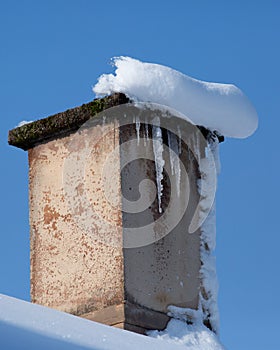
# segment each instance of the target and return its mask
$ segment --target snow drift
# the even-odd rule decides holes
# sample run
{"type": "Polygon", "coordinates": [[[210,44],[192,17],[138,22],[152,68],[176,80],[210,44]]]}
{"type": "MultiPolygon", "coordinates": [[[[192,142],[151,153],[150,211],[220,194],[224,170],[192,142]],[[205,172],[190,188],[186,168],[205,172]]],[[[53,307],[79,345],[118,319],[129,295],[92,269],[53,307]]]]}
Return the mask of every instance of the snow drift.
{"type": "Polygon", "coordinates": [[[190,77],[180,72],[158,64],[147,63],[128,57],[122,57],[114,58],[113,63],[116,68],[115,74],[104,74],[100,76],[97,83],[93,88],[93,90],[97,96],[102,96],[116,92],[120,92],[124,93],[134,101],[151,102],[171,107],[183,114],[195,124],[205,126],[211,130],[215,130],[227,137],[241,138],[245,138],[251,135],[256,129],[258,125],[258,116],[253,106],[241,90],[232,84],[211,83],[198,80],[190,77]]]}

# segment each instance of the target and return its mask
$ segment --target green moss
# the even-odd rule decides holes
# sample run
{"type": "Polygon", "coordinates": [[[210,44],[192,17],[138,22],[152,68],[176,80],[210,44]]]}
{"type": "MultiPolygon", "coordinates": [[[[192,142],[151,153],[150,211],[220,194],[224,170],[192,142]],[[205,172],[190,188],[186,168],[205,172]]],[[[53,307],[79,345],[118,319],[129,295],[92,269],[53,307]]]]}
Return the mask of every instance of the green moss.
{"type": "Polygon", "coordinates": [[[93,101],[91,106],[90,106],[91,108],[91,112],[92,116],[97,115],[95,114],[99,113],[105,109],[104,106],[105,108],[105,103],[104,99],[102,100],[97,100],[93,101]]]}

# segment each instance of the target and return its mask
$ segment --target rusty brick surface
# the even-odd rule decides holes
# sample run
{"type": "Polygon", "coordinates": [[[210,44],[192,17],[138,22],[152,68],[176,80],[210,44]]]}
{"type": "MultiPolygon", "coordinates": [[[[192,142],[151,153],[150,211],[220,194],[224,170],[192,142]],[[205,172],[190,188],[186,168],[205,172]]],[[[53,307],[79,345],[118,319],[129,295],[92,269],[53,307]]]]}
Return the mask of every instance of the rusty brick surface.
{"type": "Polygon", "coordinates": [[[110,174],[112,195],[115,196],[115,208],[108,204],[100,185],[106,152],[111,152],[118,139],[118,134],[114,132],[114,128],[109,125],[110,133],[100,142],[96,142],[85,147],[85,140],[95,140],[99,138],[101,126],[83,131],[76,138],[72,135],[54,140],[37,146],[29,150],[30,212],[31,242],[31,297],[34,302],[78,315],[115,304],[123,302],[123,258],[120,244],[116,244],[121,238],[120,184],[118,175],[111,177],[114,173],[119,175],[119,160],[111,165],[110,174]],[[85,176],[80,176],[80,170],[77,166],[78,160],[84,157],[85,176]],[[110,237],[110,242],[105,241],[103,237],[110,237]],[[89,148],[92,156],[85,154],[89,148]],[[64,164],[66,158],[69,164],[64,164]]]}

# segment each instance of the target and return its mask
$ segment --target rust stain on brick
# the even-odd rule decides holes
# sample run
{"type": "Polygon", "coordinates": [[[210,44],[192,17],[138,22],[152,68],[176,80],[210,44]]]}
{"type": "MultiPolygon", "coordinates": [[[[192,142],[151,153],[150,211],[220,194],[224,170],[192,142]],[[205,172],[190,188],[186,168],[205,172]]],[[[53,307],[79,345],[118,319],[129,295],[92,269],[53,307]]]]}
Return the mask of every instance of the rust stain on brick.
{"type": "MultiPolygon", "coordinates": [[[[53,221],[56,221],[59,217],[59,213],[53,208],[52,208],[48,205],[47,204],[44,208],[44,222],[47,226],[49,224],[53,221]]],[[[55,222],[53,222],[54,226],[51,226],[56,229],[56,227],[55,222]]]]}

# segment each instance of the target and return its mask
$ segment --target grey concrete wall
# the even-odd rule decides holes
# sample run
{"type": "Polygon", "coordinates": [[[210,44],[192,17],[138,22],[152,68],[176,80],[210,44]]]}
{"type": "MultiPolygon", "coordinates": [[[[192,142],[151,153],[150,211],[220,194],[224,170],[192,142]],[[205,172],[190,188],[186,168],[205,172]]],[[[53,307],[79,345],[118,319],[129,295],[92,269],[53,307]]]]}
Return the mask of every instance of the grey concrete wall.
{"type": "MultiPolygon", "coordinates": [[[[151,139],[147,140],[142,137],[131,147],[133,141],[136,137],[136,132],[134,127],[126,128],[121,134],[121,141],[123,145],[121,151],[121,163],[122,173],[121,180],[123,197],[134,202],[139,199],[139,185],[141,181],[148,178],[150,182],[146,184],[145,190],[151,194],[151,205],[141,212],[133,214],[123,211],[123,226],[128,227],[141,227],[153,222],[153,228],[154,242],[144,246],[124,249],[124,261],[125,295],[126,299],[132,302],[160,312],[167,312],[168,305],[174,305],[182,307],[197,308],[198,304],[200,284],[199,271],[201,266],[200,257],[200,231],[189,234],[188,229],[194,214],[194,211],[198,204],[199,196],[197,190],[197,182],[198,170],[196,161],[188,156],[190,151],[184,143],[180,156],[187,173],[181,168],[180,189],[180,195],[178,195],[176,187],[177,183],[176,175],[171,174],[170,158],[168,145],[164,150],[163,155],[166,173],[162,182],[163,186],[162,201],[162,214],[159,213],[156,191],[156,176],[151,126],[149,132],[151,139]],[[174,223],[175,227],[171,229],[171,222],[175,212],[179,212],[183,208],[188,208],[184,212],[180,221],[174,223]],[[125,165],[126,160],[131,158],[136,160],[125,165]],[[164,213],[165,219],[161,221],[159,219],[164,213]],[[146,160],[142,157],[146,154],[146,160]],[[171,196],[171,187],[173,191],[171,196]]],[[[144,124],[140,126],[140,134],[145,133],[144,124]]],[[[167,144],[166,132],[163,132],[163,139],[167,144]]]]}

